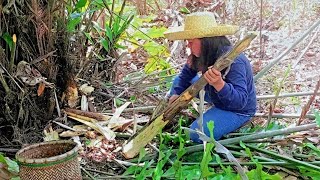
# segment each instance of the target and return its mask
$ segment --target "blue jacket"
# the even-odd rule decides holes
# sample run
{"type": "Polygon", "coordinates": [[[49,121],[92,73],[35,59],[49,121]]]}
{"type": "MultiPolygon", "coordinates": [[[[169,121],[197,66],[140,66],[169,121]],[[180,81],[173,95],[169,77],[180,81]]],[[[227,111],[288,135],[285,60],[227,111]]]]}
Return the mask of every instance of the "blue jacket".
{"type": "MultiPolygon", "coordinates": [[[[206,96],[206,100],[210,103],[214,104],[214,106],[223,110],[230,111],[241,114],[250,115],[254,115],[256,111],[256,96],[255,85],[254,85],[252,69],[249,61],[244,54],[240,54],[235,60],[231,66],[229,71],[225,77],[224,81],[226,82],[223,88],[218,92],[216,91],[214,87],[208,84],[205,87],[206,96]]],[[[190,68],[188,64],[185,64],[182,70],[178,76],[176,85],[173,87],[173,94],[180,94],[191,85],[191,80],[197,75],[197,71],[190,68]]]]}

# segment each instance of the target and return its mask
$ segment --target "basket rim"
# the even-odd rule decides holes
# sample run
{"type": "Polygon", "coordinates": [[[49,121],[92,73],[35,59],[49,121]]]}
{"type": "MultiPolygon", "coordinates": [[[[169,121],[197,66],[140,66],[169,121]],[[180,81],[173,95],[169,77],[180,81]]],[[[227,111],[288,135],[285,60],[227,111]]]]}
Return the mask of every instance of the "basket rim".
{"type": "Polygon", "coordinates": [[[16,158],[19,163],[35,164],[52,163],[50,162],[60,161],[66,159],[68,159],[68,157],[73,155],[78,152],[78,151],[80,147],[77,143],[69,140],[58,140],[58,141],[40,142],[42,143],[33,144],[24,148],[20,149],[16,154],[16,158]],[[75,145],[72,149],[63,154],[46,158],[25,158],[21,156],[22,153],[28,150],[36,148],[40,146],[46,145],[50,145],[52,144],[70,144],[75,145]]]}

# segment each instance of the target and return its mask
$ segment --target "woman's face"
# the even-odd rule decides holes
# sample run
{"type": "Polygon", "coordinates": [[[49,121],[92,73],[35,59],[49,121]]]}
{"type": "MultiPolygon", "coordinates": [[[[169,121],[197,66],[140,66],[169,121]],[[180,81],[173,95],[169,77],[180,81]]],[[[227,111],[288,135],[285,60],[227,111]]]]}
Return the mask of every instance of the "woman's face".
{"type": "Polygon", "coordinates": [[[191,39],[187,40],[187,47],[190,48],[192,54],[197,57],[200,57],[201,53],[201,40],[197,38],[195,39],[191,39]]]}

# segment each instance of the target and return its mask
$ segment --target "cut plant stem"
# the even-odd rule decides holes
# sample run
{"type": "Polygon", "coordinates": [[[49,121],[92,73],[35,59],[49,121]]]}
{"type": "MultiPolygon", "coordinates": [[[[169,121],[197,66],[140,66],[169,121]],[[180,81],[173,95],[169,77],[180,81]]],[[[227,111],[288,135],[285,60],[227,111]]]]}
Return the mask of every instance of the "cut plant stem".
{"type": "MultiPolygon", "coordinates": [[[[287,93],[279,94],[277,98],[293,97],[302,96],[307,96],[312,95],[315,93],[311,91],[307,91],[309,92],[299,92],[287,93]]],[[[271,99],[276,98],[276,95],[260,95],[256,97],[258,98],[256,99],[260,100],[271,99]]],[[[318,92],[317,95],[320,95],[320,92],[318,92]]]]}
{"type": "MultiPolygon", "coordinates": [[[[281,166],[279,165],[283,166],[288,165],[286,166],[294,165],[293,163],[280,161],[270,162],[260,162],[259,160],[259,164],[264,165],[272,165],[281,166]]],[[[182,165],[197,165],[200,163],[198,162],[182,162],[182,165]]],[[[254,162],[239,162],[241,166],[242,165],[256,165],[256,163],[254,162]]],[[[234,165],[233,163],[229,162],[222,162],[221,165],[229,166],[234,165]]],[[[320,161],[316,161],[314,162],[310,162],[310,164],[315,165],[320,165],[320,161]]],[[[207,165],[214,166],[220,166],[220,164],[218,163],[210,163],[207,165]]]]}
{"type": "MultiPolygon", "coordinates": [[[[294,132],[298,132],[315,128],[317,127],[316,123],[311,123],[313,124],[308,124],[295,127],[288,128],[270,131],[262,132],[250,135],[237,137],[218,141],[219,142],[223,145],[226,145],[238,143],[241,141],[245,142],[248,141],[259,139],[268,138],[266,137],[271,137],[279,135],[289,134],[294,132]]],[[[203,150],[203,145],[201,144],[197,145],[196,145],[188,147],[185,148],[188,153],[199,151],[203,150]]],[[[175,149],[174,152],[176,151],[175,149]]]]}
{"type": "MultiPolygon", "coordinates": [[[[270,162],[276,162],[278,161],[270,158],[257,156],[253,156],[253,158],[261,161],[270,162]]],[[[243,153],[235,151],[230,150],[230,151],[234,156],[239,157],[250,157],[245,153],[243,153]]]]}
{"type": "Polygon", "coordinates": [[[296,159],[287,157],[283,155],[281,155],[275,152],[269,151],[264,149],[258,148],[252,145],[247,144],[245,145],[249,148],[257,151],[268,155],[271,156],[276,157],[276,158],[284,160],[289,162],[296,166],[302,166],[316,170],[320,172],[320,166],[317,166],[310,163],[297,160],[296,159]]]}
{"type": "MultiPolygon", "coordinates": [[[[278,113],[273,113],[272,116],[274,118],[299,118],[300,116],[300,114],[294,114],[278,113]]],[[[268,115],[263,113],[257,113],[253,116],[258,117],[268,117],[268,115]]],[[[304,117],[311,119],[315,119],[315,116],[312,114],[308,114],[304,117]]]]}

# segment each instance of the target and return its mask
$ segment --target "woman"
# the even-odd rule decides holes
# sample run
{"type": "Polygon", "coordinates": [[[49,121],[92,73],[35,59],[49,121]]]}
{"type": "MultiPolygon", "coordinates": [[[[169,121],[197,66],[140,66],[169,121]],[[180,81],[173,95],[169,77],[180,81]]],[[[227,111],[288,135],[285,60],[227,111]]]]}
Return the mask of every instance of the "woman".
{"type": "MultiPolygon", "coordinates": [[[[238,30],[238,26],[224,25],[218,25],[215,20],[213,13],[205,12],[198,12],[186,16],[185,25],[181,27],[172,28],[165,32],[165,36],[170,40],[187,40],[187,45],[191,52],[191,55],[178,76],[174,80],[170,92],[169,103],[174,100],[186,89],[199,78],[197,74],[200,70],[208,83],[205,87],[205,101],[214,105],[203,114],[203,121],[204,133],[209,136],[209,130],[206,124],[210,121],[214,121],[214,137],[217,141],[223,136],[237,129],[246,123],[256,113],[256,95],[252,71],[250,63],[244,54],[240,54],[229,68],[224,69],[220,72],[213,68],[208,70],[208,67],[214,64],[217,59],[231,48],[231,42],[224,36],[233,34],[238,30]]],[[[202,142],[197,134],[191,132],[190,136],[193,141],[198,142],[202,142]]],[[[199,129],[197,120],[191,124],[191,129],[199,129]]]]}

